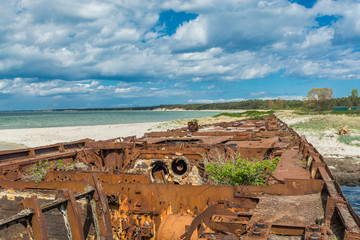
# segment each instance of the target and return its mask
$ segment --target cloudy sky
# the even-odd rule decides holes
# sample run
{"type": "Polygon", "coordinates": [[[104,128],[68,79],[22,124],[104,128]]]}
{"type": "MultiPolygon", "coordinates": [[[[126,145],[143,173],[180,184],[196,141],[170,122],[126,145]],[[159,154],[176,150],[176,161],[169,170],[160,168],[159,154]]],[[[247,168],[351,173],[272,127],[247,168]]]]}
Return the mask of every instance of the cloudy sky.
{"type": "Polygon", "coordinates": [[[0,0],[0,110],[106,107],[124,107],[179,103],[201,103],[234,101],[257,98],[263,99],[280,97],[284,99],[302,99],[312,87],[331,87],[335,97],[349,96],[352,88],[360,88],[360,4],[358,0],[291,0],[188,0],[51,0],[0,0]]]}

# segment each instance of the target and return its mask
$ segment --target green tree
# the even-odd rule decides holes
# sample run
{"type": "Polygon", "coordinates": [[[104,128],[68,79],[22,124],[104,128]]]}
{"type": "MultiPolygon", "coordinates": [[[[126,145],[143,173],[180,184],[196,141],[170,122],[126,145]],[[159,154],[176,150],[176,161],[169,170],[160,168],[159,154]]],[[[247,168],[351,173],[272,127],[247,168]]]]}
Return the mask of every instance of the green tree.
{"type": "Polygon", "coordinates": [[[326,110],[330,108],[331,106],[331,102],[328,100],[331,100],[333,97],[333,92],[331,88],[323,87],[325,88],[312,88],[308,93],[308,97],[307,97],[305,105],[309,108],[311,108],[317,110],[326,110]]]}
{"type": "Polygon", "coordinates": [[[277,105],[279,109],[283,109],[284,108],[284,104],[283,99],[282,101],[280,97],[279,96],[276,100],[276,105],[277,105]]]}
{"type": "Polygon", "coordinates": [[[358,105],[360,101],[359,100],[359,96],[358,89],[352,89],[350,98],[352,106],[356,106],[358,105]]]}
{"type": "Polygon", "coordinates": [[[268,108],[271,109],[275,108],[274,107],[274,102],[271,100],[269,100],[268,104],[268,108]]]}

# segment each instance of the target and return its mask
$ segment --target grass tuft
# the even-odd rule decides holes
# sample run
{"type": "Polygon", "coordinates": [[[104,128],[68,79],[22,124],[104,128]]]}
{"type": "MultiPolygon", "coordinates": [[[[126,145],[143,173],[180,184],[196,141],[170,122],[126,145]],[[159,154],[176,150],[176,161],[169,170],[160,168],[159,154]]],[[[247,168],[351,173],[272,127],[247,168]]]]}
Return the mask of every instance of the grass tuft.
{"type": "Polygon", "coordinates": [[[296,129],[300,129],[316,131],[333,130],[331,129],[338,130],[346,126],[347,126],[348,129],[360,130],[360,126],[359,124],[360,118],[358,117],[346,115],[317,115],[319,116],[314,116],[304,121],[296,123],[291,125],[292,128],[296,129]]]}
{"type": "Polygon", "coordinates": [[[340,135],[338,138],[339,141],[348,145],[356,146],[360,146],[360,136],[358,135],[340,135]]]}

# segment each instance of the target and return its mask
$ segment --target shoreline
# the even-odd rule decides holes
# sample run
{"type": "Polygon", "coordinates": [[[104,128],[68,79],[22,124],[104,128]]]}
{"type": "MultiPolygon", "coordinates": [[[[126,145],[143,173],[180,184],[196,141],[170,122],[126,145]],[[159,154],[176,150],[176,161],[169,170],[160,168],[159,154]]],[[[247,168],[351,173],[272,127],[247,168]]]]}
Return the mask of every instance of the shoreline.
{"type": "Polygon", "coordinates": [[[147,132],[152,131],[159,128],[157,127],[164,122],[146,122],[144,123],[131,123],[123,124],[101,125],[77,126],[59,127],[37,128],[7,129],[0,129],[0,150],[11,150],[31,147],[35,147],[53,144],[61,142],[69,142],[87,138],[95,140],[105,140],[120,137],[134,136],[141,137],[147,132]]]}
{"type": "MultiPolygon", "coordinates": [[[[62,142],[69,142],[87,138],[95,140],[106,140],[119,137],[135,136],[142,137],[146,132],[155,131],[165,131],[168,129],[180,128],[186,126],[188,120],[194,118],[183,118],[178,120],[166,121],[131,123],[90,125],[70,126],[49,127],[29,128],[12,128],[0,129],[0,151],[7,150],[12,150],[42,146],[54,144],[62,142]]],[[[214,117],[203,117],[201,118],[196,118],[202,121],[198,124],[209,124],[207,123],[226,121],[233,121],[238,120],[237,118],[225,117],[221,117],[214,120],[210,120],[214,117]]],[[[213,112],[242,112],[246,110],[230,110],[226,111],[220,110],[182,110],[176,109],[168,110],[165,111],[179,111],[190,112],[194,111],[213,112]]],[[[133,110],[136,111],[149,111],[149,110],[133,110]]],[[[163,111],[158,109],[159,110],[150,110],[152,111],[163,111]]]]}

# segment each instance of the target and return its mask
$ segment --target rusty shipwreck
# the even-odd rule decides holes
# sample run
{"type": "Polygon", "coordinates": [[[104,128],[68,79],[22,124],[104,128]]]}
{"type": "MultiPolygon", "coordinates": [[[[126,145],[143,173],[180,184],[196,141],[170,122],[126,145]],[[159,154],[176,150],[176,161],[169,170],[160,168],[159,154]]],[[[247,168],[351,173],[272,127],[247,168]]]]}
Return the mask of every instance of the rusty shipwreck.
{"type": "Polygon", "coordinates": [[[0,239],[186,239],[305,239],[309,240],[326,239],[360,239],[360,219],[346,199],[320,154],[307,140],[274,116],[270,115],[262,119],[244,120],[227,123],[199,126],[195,123],[189,123],[189,127],[165,132],[150,132],[139,138],[132,137],[112,139],[105,141],[94,141],[89,139],[35,148],[0,152],[0,239]],[[238,152],[248,159],[260,159],[281,158],[275,170],[267,176],[267,186],[226,186],[210,184],[205,168],[207,162],[216,160],[205,157],[221,154],[225,157],[238,152]],[[46,175],[40,182],[27,177],[36,164],[48,170],[46,175]],[[60,160],[63,168],[53,168],[60,160]]]}

